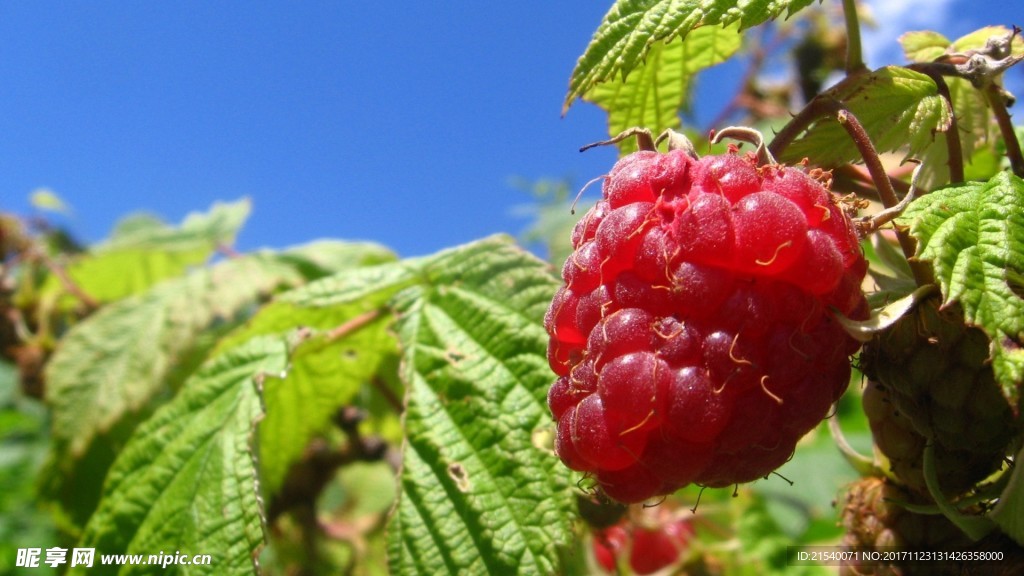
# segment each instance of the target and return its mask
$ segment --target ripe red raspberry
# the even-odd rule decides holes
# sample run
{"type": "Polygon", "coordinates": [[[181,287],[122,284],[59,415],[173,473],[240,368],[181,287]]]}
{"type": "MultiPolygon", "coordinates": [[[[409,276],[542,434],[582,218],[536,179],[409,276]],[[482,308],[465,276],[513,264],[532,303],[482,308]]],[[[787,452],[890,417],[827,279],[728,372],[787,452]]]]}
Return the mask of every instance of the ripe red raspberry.
{"type": "Polygon", "coordinates": [[[694,535],[694,529],[689,521],[674,519],[662,522],[658,521],[652,524],[623,522],[595,532],[593,536],[593,549],[596,561],[603,570],[609,573],[617,573],[619,557],[626,557],[633,573],[639,575],[653,574],[680,561],[681,555],[694,535]]]}
{"type": "Polygon", "coordinates": [[[617,572],[617,558],[623,549],[627,546],[629,537],[628,533],[623,525],[619,524],[596,532],[593,537],[593,549],[596,561],[606,572],[613,573],[617,572]]]}
{"type": "Polygon", "coordinates": [[[572,235],[574,250],[561,272],[566,283],[555,295],[544,322],[550,337],[548,359],[558,377],[547,398],[557,423],[556,452],[569,468],[591,474],[610,498],[629,503],[672,492],[691,483],[717,488],[766,476],[789,458],[798,439],[818,423],[846,388],[850,374],[849,357],[859,346],[835,321],[832,310],[853,318],[865,318],[868,309],[860,287],[866,268],[852,223],[828,190],[800,168],[758,164],[753,155],[728,154],[695,159],[685,150],[641,150],[620,160],[604,180],[603,199],[580,220],[572,235]]]}

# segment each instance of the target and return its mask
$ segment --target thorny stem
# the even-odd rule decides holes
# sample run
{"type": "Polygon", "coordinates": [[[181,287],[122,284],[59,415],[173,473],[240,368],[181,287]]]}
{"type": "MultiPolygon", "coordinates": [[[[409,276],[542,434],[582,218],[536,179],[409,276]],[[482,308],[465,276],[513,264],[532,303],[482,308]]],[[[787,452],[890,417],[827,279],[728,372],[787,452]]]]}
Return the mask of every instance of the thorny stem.
{"type": "Polygon", "coordinates": [[[859,22],[855,0],[843,0],[843,7],[847,38],[846,69],[847,76],[849,76],[866,71],[867,69],[863,61],[861,39],[859,22]]]}
{"type": "MultiPolygon", "coordinates": [[[[878,199],[878,194],[870,175],[864,168],[856,165],[846,164],[833,169],[833,190],[841,190],[853,192],[859,196],[874,199],[878,199]]],[[[894,190],[900,194],[906,194],[910,188],[909,184],[899,178],[905,170],[908,175],[913,171],[902,167],[893,170],[888,176],[894,190]]]]}
{"type": "MultiPolygon", "coordinates": [[[[816,120],[823,117],[835,118],[847,132],[856,145],[877,188],[881,202],[887,209],[899,205],[899,200],[880,158],[869,136],[854,114],[844,107],[842,103],[828,96],[820,96],[813,100],[778,133],[769,147],[769,151],[778,158],[793,140],[816,120]]],[[[913,240],[905,231],[897,228],[896,234],[903,252],[909,263],[916,283],[920,286],[933,283],[931,271],[922,263],[914,259],[915,247],[913,240]]]]}
{"type": "MultiPolygon", "coordinates": [[[[881,201],[886,208],[891,208],[897,206],[899,202],[894,190],[879,156],[867,133],[854,115],[837,101],[830,99],[824,100],[828,105],[835,117],[846,130],[857,146],[868,170],[876,184],[878,188],[881,201]]],[[[903,252],[907,259],[916,282],[919,287],[934,283],[930,269],[914,258],[916,248],[913,239],[903,230],[897,228],[896,233],[903,252]]]]}
{"type": "Polygon", "coordinates": [[[922,165],[919,164],[912,174],[910,186],[904,197],[896,206],[885,209],[871,216],[866,217],[860,220],[866,225],[866,232],[874,232],[883,226],[899,217],[915,198],[918,191],[916,184],[922,165]]]}
{"type": "Polygon", "coordinates": [[[989,83],[983,91],[990,106],[1006,145],[1006,153],[1015,175],[1024,178],[1024,156],[1016,136],[1010,115],[1006,105],[1005,97],[1000,87],[994,83],[989,83]]]}
{"type": "MultiPolygon", "coordinates": [[[[1004,35],[989,38],[982,50],[969,50],[963,53],[947,54],[932,62],[914,64],[909,67],[933,78],[942,90],[941,76],[947,75],[967,79],[983,93],[992,110],[1007,148],[1006,152],[1014,173],[1024,178],[1024,156],[1021,152],[1007,107],[1007,97],[1011,98],[995,81],[1003,72],[1020,62],[1024,58],[1012,55],[1012,43],[1022,30],[1014,25],[1013,30],[1004,35]]],[[[943,96],[948,99],[948,85],[943,96]]],[[[952,149],[949,156],[953,159],[952,149]]]]}
{"type": "Polygon", "coordinates": [[[827,114],[827,112],[820,110],[817,104],[821,99],[820,97],[813,100],[777,133],[768,147],[769,151],[773,156],[777,157],[781,156],[781,152],[785,150],[794,140],[818,118],[827,114]]]}

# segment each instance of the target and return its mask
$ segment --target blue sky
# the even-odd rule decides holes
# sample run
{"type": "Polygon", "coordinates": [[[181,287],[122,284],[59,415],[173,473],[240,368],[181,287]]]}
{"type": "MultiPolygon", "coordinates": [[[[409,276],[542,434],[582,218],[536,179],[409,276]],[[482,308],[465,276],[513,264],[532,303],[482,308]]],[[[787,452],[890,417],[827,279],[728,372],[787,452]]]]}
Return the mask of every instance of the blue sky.
{"type": "MultiPolygon", "coordinates": [[[[121,215],[146,209],[173,222],[220,199],[252,198],[255,209],[238,242],[240,249],[297,244],[318,238],[373,239],[411,257],[501,231],[518,233],[526,223],[512,215],[512,207],[529,201],[528,195],[509,184],[511,178],[569,177],[577,186],[607,170],[616,158],[612,149],[577,153],[578,146],[605,137],[605,117],[596,107],[580,102],[562,119],[561,105],[572,67],[611,3],[590,0],[493,2],[372,3],[368,2],[93,2],[11,2],[0,4],[0,209],[29,213],[27,198],[37,187],[51,188],[75,209],[67,224],[87,242],[102,239],[121,215]]],[[[1024,24],[1024,7],[990,0],[972,3],[933,0],[898,3],[903,9],[885,11],[875,44],[896,48],[891,34],[910,18],[955,37],[983,24],[1024,24]],[[1001,20],[982,21],[986,13],[1001,20]]],[[[737,71],[726,68],[703,80],[696,112],[709,118],[737,71]]]]}

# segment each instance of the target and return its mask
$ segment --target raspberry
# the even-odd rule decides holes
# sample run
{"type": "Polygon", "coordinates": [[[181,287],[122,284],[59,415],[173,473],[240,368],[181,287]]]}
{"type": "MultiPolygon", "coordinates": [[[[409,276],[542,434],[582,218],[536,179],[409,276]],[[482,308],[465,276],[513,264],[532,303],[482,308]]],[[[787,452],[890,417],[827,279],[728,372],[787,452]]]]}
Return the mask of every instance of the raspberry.
{"type": "MultiPolygon", "coordinates": [[[[928,439],[916,429],[912,420],[898,408],[889,389],[877,382],[869,382],[862,399],[876,448],[888,460],[889,470],[904,486],[921,494],[927,494],[928,490],[924,480],[923,455],[928,439]]],[[[1003,452],[952,448],[940,443],[935,443],[935,468],[942,490],[949,498],[961,494],[1001,467],[1003,460],[1003,452]]]]}
{"type": "Polygon", "coordinates": [[[957,305],[941,309],[936,296],[921,303],[894,325],[867,344],[862,355],[864,373],[891,389],[896,406],[911,419],[919,432],[950,448],[992,451],[1003,448],[1014,434],[1016,425],[1010,405],[1002,395],[989,362],[989,340],[982,330],[965,326],[962,313],[957,305]]]}
{"type": "Polygon", "coordinates": [[[967,327],[958,306],[940,307],[939,298],[934,297],[920,303],[895,324],[866,344],[861,356],[864,372],[872,381],[864,396],[865,410],[879,449],[889,458],[894,474],[908,486],[922,491],[921,454],[926,443],[934,440],[938,475],[943,490],[957,495],[999,468],[1019,427],[1008,402],[1003,397],[988,360],[989,340],[980,329],[967,327]]]}
{"type": "Polygon", "coordinates": [[[596,531],[593,535],[593,548],[595,559],[600,567],[607,573],[616,573],[620,558],[627,558],[632,573],[639,575],[653,574],[679,562],[683,551],[694,536],[694,529],[690,522],[684,520],[664,518],[649,518],[637,523],[627,521],[596,531]]]}
{"type": "Polygon", "coordinates": [[[682,149],[663,153],[643,149],[620,160],[605,179],[602,199],[577,223],[572,236],[574,251],[561,271],[565,284],[555,295],[544,322],[550,336],[548,359],[558,377],[547,398],[557,422],[556,452],[569,467],[590,474],[608,497],[629,504],[672,492],[686,485],[725,486],[764,477],[791,457],[797,440],[817,424],[844,391],[850,376],[849,357],[859,346],[835,321],[831,308],[854,319],[866,317],[867,308],[860,286],[867,268],[848,215],[820,182],[795,166],[759,165],[753,155],[740,155],[735,149],[724,155],[695,159],[682,149]]]}
{"type": "Polygon", "coordinates": [[[632,533],[633,542],[630,557],[630,566],[634,572],[639,575],[651,574],[677,562],[680,556],[682,549],[689,541],[693,534],[693,530],[689,522],[677,521],[658,527],[650,528],[642,526],[637,526],[632,533]]]}
{"type": "MultiPolygon", "coordinates": [[[[925,499],[915,502],[915,495],[884,479],[869,477],[855,482],[847,488],[844,506],[841,512],[842,523],[846,529],[843,541],[844,546],[866,552],[887,551],[898,549],[954,550],[967,548],[971,542],[953,523],[940,515],[919,515],[904,509],[899,503],[926,503],[925,499]]],[[[895,575],[936,574],[941,566],[942,573],[961,574],[959,565],[954,571],[952,564],[901,562],[897,557],[879,554],[876,560],[869,560],[870,555],[862,554],[859,561],[844,564],[839,571],[844,575],[880,574],[895,575]]]]}
{"type": "Polygon", "coordinates": [[[595,558],[599,565],[607,572],[612,573],[616,572],[617,562],[616,558],[620,553],[628,544],[628,534],[625,528],[621,525],[617,525],[602,530],[594,534],[593,547],[595,558]]]}

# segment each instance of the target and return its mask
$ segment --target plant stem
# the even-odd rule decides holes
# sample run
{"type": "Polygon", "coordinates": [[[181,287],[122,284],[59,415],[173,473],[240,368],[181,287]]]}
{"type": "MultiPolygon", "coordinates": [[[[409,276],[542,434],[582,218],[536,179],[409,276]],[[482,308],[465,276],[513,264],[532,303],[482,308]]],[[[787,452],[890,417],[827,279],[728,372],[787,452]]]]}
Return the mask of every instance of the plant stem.
{"type": "Polygon", "coordinates": [[[983,89],[985,96],[991,108],[1005,142],[1007,156],[1010,162],[1012,171],[1019,177],[1024,178],[1024,157],[1018,140],[1000,87],[996,83],[991,83],[983,89]]]}
{"type": "Polygon", "coordinates": [[[378,318],[382,312],[380,309],[377,309],[368,311],[348,320],[340,325],[332,329],[328,333],[328,339],[335,340],[346,336],[370,323],[378,318]]]}
{"type": "MultiPolygon", "coordinates": [[[[878,195],[870,176],[866,169],[858,165],[846,164],[833,169],[833,191],[847,190],[867,199],[877,199],[878,195]]],[[[900,194],[906,194],[910,188],[909,183],[900,179],[900,169],[895,169],[889,173],[889,178],[895,191],[900,194]]],[[[909,176],[913,171],[907,170],[905,175],[909,176]]]]}
{"type": "Polygon", "coordinates": [[[100,303],[87,293],[70,277],[65,268],[60,265],[40,248],[35,250],[34,255],[38,257],[49,270],[59,281],[65,290],[80,301],[86,307],[87,312],[91,312],[99,308],[100,303]]]}
{"type": "Polygon", "coordinates": [[[388,383],[378,376],[374,376],[371,380],[371,384],[375,390],[381,393],[386,402],[394,409],[397,414],[402,414],[404,411],[404,403],[402,399],[397,396],[393,390],[389,387],[388,383]]]}
{"type": "MultiPolygon", "coordinates": [[[[832,110],[833,115],[847,131],[857,146],[868,170],[878,188],[880,199],[886,208],[896,207],[899,203],[891,182],[878,154],[869,136],[855,116],[838,101],[832,99],[824,100],[832,110]]],[[[896,234],[902,250],[908,261],[916,283],[920,287],[934,283],[933,276],[930,269],[923,263],[914,259],[916,248],[913,239],[903,230],[896,228],[896,234]]]]}
{"type": "Polygon", "coordinates": [[[935,82],[940,96],[945,100],[951,112],[951,119],[949,127],[945,133],[947,144],[948,163],[950,183],[964,182],[964,174],[963,153],[957,118],[954,108],[949,87],[943,76],[935,67],[925,66],[916,66],[912,64],[908,68],[927,75],[935,82]]]}
{"type": "Polygon", "coordinates": [[[847,76],[853,75],[867,70],[863,60],[860,30],[858,14],[855,0],[843,0],[843,7],[847,38],[846,69],[847,76]]]}
{"type": "Polygon", "coordinates": [[[777,158],[782,156],[782,152],[805,130],[816,120],[827,115],[828,113],[815,104],[821,100],[820,97],[814,99],[786,124],[781,130],[777,132],[768,147],[770,153],[777,158]]]}

